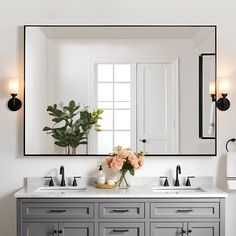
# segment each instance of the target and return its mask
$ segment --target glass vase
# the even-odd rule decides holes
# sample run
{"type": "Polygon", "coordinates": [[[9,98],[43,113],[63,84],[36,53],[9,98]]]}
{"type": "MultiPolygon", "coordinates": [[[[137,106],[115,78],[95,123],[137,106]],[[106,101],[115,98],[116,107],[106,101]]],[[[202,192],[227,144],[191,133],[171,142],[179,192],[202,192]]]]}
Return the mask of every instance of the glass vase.
{"type": "Polygon", "coordinates": [[[65,149],[67,155],[72,155],[76,154],[76,148],[75,147],[67,146],[65,149]]]}
{"type": "Polygon", "coordinates": [[[126,189],[129,188],[130,184],[127,172],[129,171],[125,170],[122,170],[124,171],[120,171],[119,174],[118,180],[117,183],[118,187],[122,189],[126,189]]]}

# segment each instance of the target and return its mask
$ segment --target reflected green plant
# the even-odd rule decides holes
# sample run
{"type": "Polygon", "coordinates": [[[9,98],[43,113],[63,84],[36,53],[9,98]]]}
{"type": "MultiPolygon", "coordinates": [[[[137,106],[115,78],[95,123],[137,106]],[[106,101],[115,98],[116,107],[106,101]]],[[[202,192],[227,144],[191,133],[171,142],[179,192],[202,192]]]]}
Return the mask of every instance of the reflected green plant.
{"type": "Polygon", "coordinates": [[[53,124],[51,128],[47,126],[42,129],[52,136],[55,140],[55,145],[62,147],[64,147],[69,151],[71,146],[72,150],[74,150],[71,154],[75,154],[76,149],[79,145],[83,145],[88,143],[88,135],[93,126],[96,131],[100,131],[100,126],[97,122],[102,119],[102,115],[103,111],[102,109],[96,109],[89,111],[87,107],[83,108],[78,104],[76,104],[74,100],[71,100],[68,106],[64,106],[60,107],[56,104],[47,107],[47,111],[50,116],[52,116],[52,120],[53,124]]]}

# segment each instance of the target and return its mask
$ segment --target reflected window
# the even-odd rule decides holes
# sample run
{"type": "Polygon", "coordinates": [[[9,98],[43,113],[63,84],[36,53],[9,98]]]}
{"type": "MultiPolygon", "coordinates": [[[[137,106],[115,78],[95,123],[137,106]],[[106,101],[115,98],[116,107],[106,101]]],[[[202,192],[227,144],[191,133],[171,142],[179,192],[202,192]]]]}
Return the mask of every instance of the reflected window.
{"type": "Polygon", "coordinates": [[[111,152],[113,147],[119,145],[126,147],[131,147],[131,80],[131,64],[97,64],[96,70],[97,72],[97,107],[104,110],[103,116],[103,120],[100,122],[102,131],[98,133],[97,140],[97,147],[98,153],[107,153],[111,152]]]}

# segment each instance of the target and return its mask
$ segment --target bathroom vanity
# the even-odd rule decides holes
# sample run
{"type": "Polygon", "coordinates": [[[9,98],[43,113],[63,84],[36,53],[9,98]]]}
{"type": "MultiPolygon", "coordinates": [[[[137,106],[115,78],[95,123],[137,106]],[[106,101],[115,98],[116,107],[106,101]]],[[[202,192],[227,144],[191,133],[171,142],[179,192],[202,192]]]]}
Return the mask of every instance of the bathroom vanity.
{"type": "Polygon", "coordinates": [[[17,199],[17,235],[20,236],[80,236],[115,236],[119,235],[132,236],[175,236],[179,235],[188,236],[225,236],[224,223],[225,198],[227,194],[218,189],[208,186],[199,188],[187,187],[154,187],[150,185],[135,185],[126,190],[117,189],[107,190],[96,189],[90,185],[84,190],[74,190],[71,188],[54,188],[50,187],[41,189],[37,187],[26,187],[17,192],[15,196],[17,199]]]}

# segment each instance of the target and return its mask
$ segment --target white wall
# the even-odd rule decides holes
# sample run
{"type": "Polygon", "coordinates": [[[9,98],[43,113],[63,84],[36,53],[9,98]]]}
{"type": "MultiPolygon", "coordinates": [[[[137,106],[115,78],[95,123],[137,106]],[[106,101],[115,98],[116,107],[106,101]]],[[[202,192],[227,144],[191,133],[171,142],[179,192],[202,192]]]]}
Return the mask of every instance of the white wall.
{"type": "Polygon", "coordinates": [[[26,107],[25,114],[29,114],[25,118],[26,130],[27,134],[26,139],[26,143],[29,143],[26,147],[26,152],[32,153],[36,152],[40,152],[41,147],[46,150],[48,144],[47,139],[48,138],[42,130],[44,126],[46,126],[48,122],[48,117],[46,112],[45,112],[48,104],[47,93],[48,86],[47,79],[48,68],[47,51],[47,39],[43,33],[37,28],[29,28],[30,32],[27,36],[26,41],[27,48],[26,61],[26,65],[30,65],[25,71],[26,78],[31,78],[27,80],[27,86],[26,99],[28,103],[26,107]],[[34,142],[35,139],[39,142],[34,142]]]}
{"type": "MultiPolygon", "coordinates": [[[[218,112],[218,158],[148,158],[143,169],[137,172],[137,175],[163,175],[178,164],[182,165],[183,175],[213,175],[218,186],[225,188],[225,166],[224,145],[226,140],[236,135],[235,121],[236,111],[236,85],[235,81],[236,75],[235,65],[236,61],[236,32],[233,24],[236,20],[235,11],[235,0],[226,1],[201,0],[197,1],[181,0],[183,1],[133,0],[128,1],[122,0],[117,1],[113,0],[88,1],[76,0],[69,1],[63,0],[20,1],[14,0],[5,1],[1,0],[0,17],[0,78],[2,83],[8,78],[18,75],[18,55],[19,59],[19,72],[22,77],[22,28],[22,24],[54,24],[58,23],[77,24],[191,24],[218,24],[218,41],[219,57],[218,62],[219,76],[228,76],[231,80],[231,90],[229,95],[232,105],[228,112],[218,112]]],[[[22,134],[23,109],[18,113],[7,111],[6,104],[8,97],[1,91],[0,96],[0,148],[1,152],[0,157],[1,161],[0,170],[0,223],[1,235],[15,236],[15,201],[12,194],[23,185],[23,177],[28,176],[42,176],[49,173],[53,174],[60,164],[64,164],[67,172],[71,175],[78,174],[84,175],[90,174],[91,168],[99,162],[98,158],[27,158],[22,157],[23,133],[22,134]]],[[[230,196],[227,200],[226,207],[226,236],[232,236],[236,234],[235,220],[236,216],[236,192],[230,192],[230,196]]]]}

